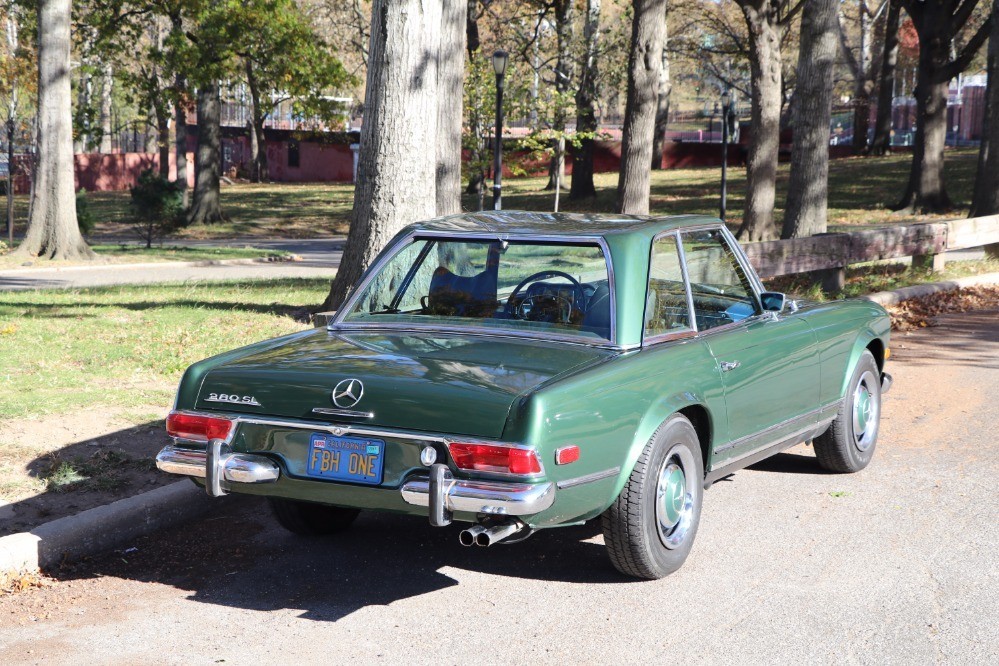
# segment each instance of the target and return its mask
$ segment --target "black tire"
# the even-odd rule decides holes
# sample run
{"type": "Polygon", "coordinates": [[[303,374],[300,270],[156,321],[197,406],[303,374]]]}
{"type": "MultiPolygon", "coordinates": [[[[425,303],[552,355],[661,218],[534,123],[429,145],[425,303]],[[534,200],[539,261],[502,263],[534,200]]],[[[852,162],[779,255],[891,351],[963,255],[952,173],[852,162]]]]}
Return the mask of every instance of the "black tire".
{"type": "Polygon", "coordinates": [[[881,387],[880,372],[873,356],[869,351],[865,351],[856,365],[838,414],[828,430],[813,440],[816,457],[824,469],[839,473],[852,473],[862,470],[870,463],[876,447],[881,408],[881,387]],[[861,412],[866,412],[866,416],[860,417],[861,412]]]}
{"type": "Polygon", "coordinates": [[[688,556],[698,528],[703,492],[703,464],[700,446],[696,432],[688,419],[681,415],[673,415],[657,430],[639,458],[623,490],[601,518],[605,544],[612,564],[625,575],[646,579],[660,579],[679,569],[688,556]],[[665,484],[662,504],[657,500],[661,477],[665,484]],[[682,488],[676,480],[674,467],[679,467],[682,473],[682,488]],[[661,523],[660,514],[667,523],[677,517],[672,525],[661,523]]]}
{"type": "Polygon", "coordinates": [[[274,515],[280,525],[289,531],[299,535],[316,536],[334,534],[345,530],[350,527],[361,511],[354,509],[350,509],[308,502],[269,497],[268,499],[274,515]]]}

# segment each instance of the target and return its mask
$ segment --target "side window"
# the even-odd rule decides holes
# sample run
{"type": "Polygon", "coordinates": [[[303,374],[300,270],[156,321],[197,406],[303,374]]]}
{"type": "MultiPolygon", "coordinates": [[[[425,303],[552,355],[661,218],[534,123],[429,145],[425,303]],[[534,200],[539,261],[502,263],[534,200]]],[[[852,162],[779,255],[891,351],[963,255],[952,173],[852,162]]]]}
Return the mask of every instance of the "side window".
{"type": "Polygon", "coordinates": [[[671,234],[658,239],[653,243],[649,275],[649,281],[645,313],[645,339],[656,336],[691,328],[689,310],[677,246],[675,236],[671,234]]]}
{"type": "Polygon", "coordinates": [[[681,234],[687,270],[692,293],[695,319],[699,330],[705,330],[733,323],[759,313],[756,295],[749,280],[720,230],[709,230],[688,232],[681,234]]]}

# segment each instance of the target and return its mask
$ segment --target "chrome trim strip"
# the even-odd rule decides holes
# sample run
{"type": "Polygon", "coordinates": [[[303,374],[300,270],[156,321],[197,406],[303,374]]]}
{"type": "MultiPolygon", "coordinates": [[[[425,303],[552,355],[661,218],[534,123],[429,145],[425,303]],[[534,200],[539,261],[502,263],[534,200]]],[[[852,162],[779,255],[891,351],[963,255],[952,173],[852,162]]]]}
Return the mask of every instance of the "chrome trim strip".
{"type": "MultiPolygon", "coordinates": [[[[549,508],[555,501],[555,485],[551,482],[539,484],[516,484],[496,482],[456,480],[452,478],[446,478],[444,489],[444,499],[447,510],[480,514],[520,516],[536,514],[549,508]]],[[[406,482],[400,490],[403,500],[412,505],[429,507],[430,503],[429,479],[421,478],[406,482]]]]}
{"type": "Polygon", "coordinates": [[[472,329],[456,326],[433,324],[424,325],[408,322],[404,324],[378,323],[352,323],[341,326],[337,324],[330,324],[328,331],[339,336],[346,336],[356,332],[378,331],[455,334],[469,336],[502,337],[564,343],[618,350],[630,348],[638,345],[624,346],[617,345],[601,338],[588,338],[577,336],[552,334],[538,335],[525,331],[510,329],[479,327],[472,329]]]}
{"type": "MultiPolygon", "coordinates": [[[[729,442],[713,449],[713,453],[720,453],[737,447],[757,438],[765,437],[770,433],[799,421],[804,421],[812,417],[817,417],[824,411],[833,406],[837,406],[843,401],[841,399],[831,402],[798,416],[790,418],[762,430],[729,442]]],[[[807,425],[803,430],[804,431],[817,427],[817,421],[807,425]]]]}
{"type": "Polygon", "coordinates": [[[557,482],[556,485],[559,490],[565,489],[597,481],[617,475],[620,471],[621,467],[615,467],[586,475],[557,482]]]}
{"type": "Polygon", "coordinates": [[[677,245],[682,277],[684,283],[688,306],[688,315],[691,329],[697,333],[698,327],[694,310],[694,304],[691,285],[687,266],[685,253],[680,236],[679,230],[675,230],[674,233],[676,246],[677,245]]]}
{"type": "Polygon", "coordinates": [[[832,422],[833,418],[823,421],[819,421],[802,428],[796,430],[786,435],[773,440],[769,440],[767,443],[753,449],[733,458],[722,461],[724,466],[729,466],[768,448],[788,441],[797,438],[806,433],[815,431],[832,422]]]}
{"type": "Polygon", "coordinates": [[[641,346],[652,345],[662,342],[697,336],[696,320],[693,316],[693,301],[683,253],[677,230],[672,231],[662,232],[653,237],[649,252],[648,273],[645,304],[643,309],[642,341],[641,346]],[[690,325],[686,328],[650,336],[646,335],[648,320],[648,314],[647,310],[651,285],[651,271],[656,242],[667,236],[672,236],[678,254],[688,309],[688,321],[690,325]]]}
{"type": "Polygon", "coordinates": [[[361,428],[346,424],[340,425],[271,419],[248,417],[235,417],[237,424],[250,424],[308,430],[325,431],[337,436],[357,434],[358,435],[388,437],[398,439],[445,443],[445,438],[441,436],[426,434],[383,430],[367,428],[361,428]]]}
{"type": "MultiPolygon", "coordinates": [[[[458,239],[512,241],[532,241],[565,245],[578,244],[595,244],[600,247],[605,259],[608,277],[608,287],[611,297],[610,340],[602,341],[571,340],[575,343],[617,347],[617,300],[612,256],[606,241],[602,236],[583,235],[548,235],[510,234],[490,232],[459,232],[437,231],[414,229],[382,252],[378,261],[370,267],[359,283],[355,285],[346,301],[338,310],[332,321],[327,326],[328,330],[348,330],[359,329],[366,326],[352,323],[346,324],[342,321],[353,308],[361,294],[381,268],[407,246],[419,238],[434,239],[458,239]]],[[[511,337],[521,337],[565,341],[564,336],[557,337],[540,333],[519,331],[511,337]]],[[[382,323],[381,328],[394,329],[398,327],[382,323]]],[[[468,332],[458,327],[460,332],[468,332]]],[[[400,328],[409,328],[408,324],[400,328]]],[[[439,327],[427,326],[434,329],[439,327]]]]}
{"type": "Polygon", "coordinates": [[[310,411],[315,414],[333,416],[341,416],[357,418],[367,418],[369,419],[374,417],[374,413],[372,412],[359,411],[347,409],[333,408],[314,408],[310,411]]]}
{"type": "MultiPolygon", "coordinates": [[[[276,481],[280,475],[280,468],[271,460],[262,456],[246,454],[228,454],[221,457],[219,464],[226,481],[237,483],[266,483],[276,481]]],[[[168,445],[159,452],[156,457],[157,468],[164,472],[202,478],[207,476],[208,450],[194,450],[168,445]]]]}

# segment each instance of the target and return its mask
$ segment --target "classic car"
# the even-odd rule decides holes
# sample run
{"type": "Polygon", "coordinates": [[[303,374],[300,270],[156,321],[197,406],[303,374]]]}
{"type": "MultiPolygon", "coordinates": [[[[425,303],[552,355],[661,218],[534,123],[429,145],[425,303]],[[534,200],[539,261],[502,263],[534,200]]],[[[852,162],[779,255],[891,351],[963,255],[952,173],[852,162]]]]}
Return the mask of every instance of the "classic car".
{"type": "Polygon", "coordinates": [[[363,509],[424,516],[433,527],[467,522],[458,539],[465,546],[521,541],[536,530],[600,519],[610,560],[623,574],[655,580],[677,570],[687,557],[697,532],[704,490],[722,477],[802,442],[813,442],[818,464],[835,472],[857,472],[869,463],[876,447],[882,393],[888,390],[889,318],[879,305],[859,300],[804,304],[765,289],[734,238],[719,220],[700,216],[659,217],[487,212],[446,217],[411,225],[392,239],[325,326],[258,343],[196,363],[184,373],[166,428],[174,441],[156,457],[160,470],[192,477],[214,497],[233,492],[267,496],[279,524],[298,534],[326,534],[346,529],[363,509]]]}

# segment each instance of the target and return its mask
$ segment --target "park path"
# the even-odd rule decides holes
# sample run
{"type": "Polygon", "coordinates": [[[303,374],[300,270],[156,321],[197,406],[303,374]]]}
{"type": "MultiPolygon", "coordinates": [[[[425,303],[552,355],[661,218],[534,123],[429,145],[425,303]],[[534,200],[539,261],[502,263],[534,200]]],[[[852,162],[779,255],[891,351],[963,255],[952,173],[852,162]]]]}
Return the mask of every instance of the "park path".
{"type": "Polygon", "coordinates": [[[104,266],[69,267],[52,269],[36,268],[0,270],[0,291],[14,291],[47,288],[76,288],[126,284],[140,284],[212,280],[240,280],[266,278],[309,277],[333,277],[340,262],[344,239],[319,239],[285,240],[184,241],[171,242],[171,245],[200,246],[251,246],[296,254],[303,260],[292,262],[270,262],[200,266],[180,265],[168,262],[152,265],[131,266],[127,264],[104,266]]]}
{"type": "Polygon", "coordinates": [[[0,663],[324,663],[645,663],[678,656],[696,663],[999,663],[999,566],[999,527],[995,480],[999,470],[994,434],[999,388],[999,312],[948,315],[940,326],[895,336],[889,368],[897,381],[885,400],[881,436],[872,465],[857,475],[824,474],[804,445],[723,480],[706,492],[702,523],[690,559],[677,574],[657,582],[635,582],[619,577],[608,563],[596,524],[543,532],[520,544],[468,550],[457,545],[458,526],[432,530],[423,519],[363,513],[351,531],[337,537],[309,540],[282,532],[258,498],[226,497],[214,515],[180,528],[151,535],[118,552],[62,570],[49,587],[0,599],[0,663]]]}

